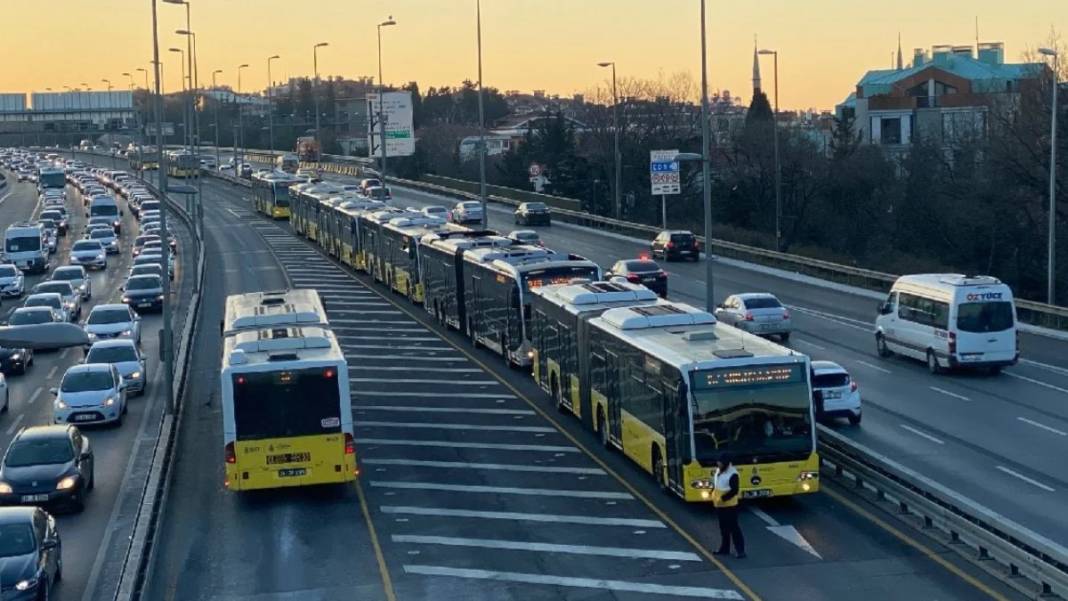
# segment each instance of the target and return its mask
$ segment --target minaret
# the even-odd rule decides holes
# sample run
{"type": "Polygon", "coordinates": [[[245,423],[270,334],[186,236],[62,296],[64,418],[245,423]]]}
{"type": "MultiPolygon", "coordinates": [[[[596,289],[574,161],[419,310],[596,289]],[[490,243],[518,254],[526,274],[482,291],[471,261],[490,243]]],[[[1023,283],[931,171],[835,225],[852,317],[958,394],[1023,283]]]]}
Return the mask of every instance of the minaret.
{"type": "Polygon", "coordinates": [[[754,36],[753,72],[753,81],[754,95],[758,94],[761,90],[761,82],[760,69],[756,36],[754,36]]]}
{"type": "Polygon", "coordinates": [[[901,36],[899,31],[898,39],[897,56],[897,70],[903,70],[903,58],[901,44],[901,36]]]}

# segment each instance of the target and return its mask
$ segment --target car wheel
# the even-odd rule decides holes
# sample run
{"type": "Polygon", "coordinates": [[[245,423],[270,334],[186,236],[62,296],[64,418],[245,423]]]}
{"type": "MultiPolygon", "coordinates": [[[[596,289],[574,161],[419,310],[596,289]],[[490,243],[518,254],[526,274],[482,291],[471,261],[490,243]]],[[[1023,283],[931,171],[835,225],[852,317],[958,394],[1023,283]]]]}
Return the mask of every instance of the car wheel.
{"type": "Polygon", "coordinates": [[[882,334],[876,334],[876,345],[877,355],[881,358],[889,358],[894,354],[890,351],[882,334]]]}
{"type": "Polygon", "coordinates": [[[935,354],[932,350],[928,350],[926,355],[927,365],[929,372],[933,374],[937,374],[941,373],[942,369],[938,362],[937,358],[935,354]]]}
{"type": "Polygon", "coordinates": [[[848,420],[851,425],[856,426],[861,423],[862,414],[858,413],[859,414],[851,414],[848,416],[848,420]]]}

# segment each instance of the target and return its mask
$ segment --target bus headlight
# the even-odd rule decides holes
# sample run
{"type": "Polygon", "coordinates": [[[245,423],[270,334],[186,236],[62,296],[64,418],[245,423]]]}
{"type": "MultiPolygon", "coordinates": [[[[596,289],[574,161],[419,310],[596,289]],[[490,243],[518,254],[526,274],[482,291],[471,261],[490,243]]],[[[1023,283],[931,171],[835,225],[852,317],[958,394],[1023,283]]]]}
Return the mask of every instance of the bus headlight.
{"type": "Polygon", "coordinates": [[[699,479],[691,482],[691,487],[697,489],[710,490],[714,488],[714,482],[709,479],[699,479]]]}
{"type": "Polygon", "coordinates": [[[803,482],[811,480],[815,480],[819,478],[819,471],[801,471],[797,479],[798,481],[803,482]]]}

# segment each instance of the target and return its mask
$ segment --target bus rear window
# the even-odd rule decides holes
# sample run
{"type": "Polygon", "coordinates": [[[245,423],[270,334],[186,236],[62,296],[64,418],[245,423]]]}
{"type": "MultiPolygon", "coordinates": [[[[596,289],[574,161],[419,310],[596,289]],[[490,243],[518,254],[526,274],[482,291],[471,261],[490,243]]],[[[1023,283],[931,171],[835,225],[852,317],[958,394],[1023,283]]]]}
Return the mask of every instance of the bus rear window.
{"type": "Polygon", "coordinates": [[[1012,302],[1000,302],[963,303],[958,306],[957,317],[957,327],[959,331],[976,333],[991,332],[999,332],[1012,328],[1014,324],[1014,314],[1012,302]]]}
{"type": "Polygon", "coordinates": [[[238,440],[254,440],[336,433],[341,431],[341,409],[337,370],[333,368],[310,368],[299,370],[241,374],[233,376],[234,416],[238,440]]]}

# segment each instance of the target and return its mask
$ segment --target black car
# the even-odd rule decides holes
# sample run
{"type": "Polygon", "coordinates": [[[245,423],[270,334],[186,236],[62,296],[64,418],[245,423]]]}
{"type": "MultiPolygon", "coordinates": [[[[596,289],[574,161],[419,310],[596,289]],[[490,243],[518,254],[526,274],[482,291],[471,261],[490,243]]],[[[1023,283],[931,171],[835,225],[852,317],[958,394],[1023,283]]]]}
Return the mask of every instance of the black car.
{"type": "Polygon", "coordinates": [[[625,277],[630,283],[640,284],[648,288],[662,297],[666,297],[668,292],[668,277],[666,272],[662,270],[656,262],[646,259],[618,260],[605,275],[606,279],[613,277],[625,277]]]}
{"type": "Polygon", "coordinates": [[[123,292],[122,301],[139,313],[147,311],[162,311],[163,299],[163,281],[158,275],[138,275],[129,277],[122,288],[123,292]]]}
{"type": "Polygon", "coordinates": [[[21,348],[0,348],[0,372],[7,374],[25,374],[28,368],[33,362],[33,357],[32,350],[21,348]]]}
{"type": "Polygon", "coordinates": [[[525,202],[520,204],[514,212],[515,223],[525,225],[551,225],[551,215],[549,207],[544,202],[525,202]]]}
{"type": "Polygon", "coordinates": [[[0,507],[0,597],[5,601],[32,601],[51,598],[49,594],[54,584],[62,579],[62,545],[54,518],[42,509],[33,507],[0,507]]]}
{"type": "Polygon", "coordinates": [[[88,439],[73,425],[50,425],[24,428],[18,432],[9,445],[0,468],[0,505],[51,505],[68,507],[80,512],[84,507],[86,493],[94,487],[93,464],[93,455],[88,439]]]}
{"type": "Polygon", "coordinates": [[[654,258],[659,256],[668,261],[675,259],[689,258],[697,262],[700,257],[700,247],[695,235],[691,232],[683,230],[662,231],[651,243],[651,251],[654,258]]]}

